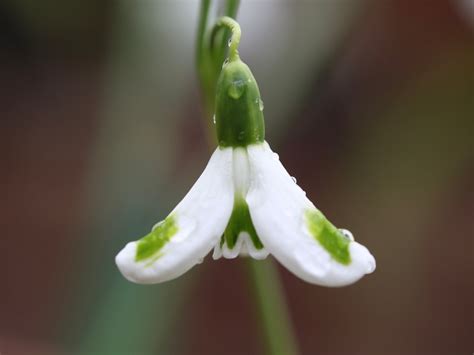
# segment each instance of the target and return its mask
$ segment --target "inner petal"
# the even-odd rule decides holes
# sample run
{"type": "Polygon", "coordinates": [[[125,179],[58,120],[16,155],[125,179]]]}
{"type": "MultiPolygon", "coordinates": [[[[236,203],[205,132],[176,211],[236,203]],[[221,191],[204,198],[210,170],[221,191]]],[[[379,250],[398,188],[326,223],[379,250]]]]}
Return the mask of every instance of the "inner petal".
{"type": "Polygon", "coordinates": [[[215,246],[213,254],[214,261],[223,257],[227,259],[233,259],[239,256],[247,257],[248,256],[252,257],[253,259],[262,260],[266,258],[270,253],[263,247],[259,249],[256,248],[254,243],[247,232],[240,232],[235,245],[231,248],[224,242],[219,244],[215,246]]]}
{"type": "Polygon", "coordinates": [[[233,210],[229,221],[219,244],[215,248],[213,257],[217,259],[221,257],[230,258],[234,258],[240,255],[245,256],[249,255],[257,259],[263,259],[269,254],[264,248],[264,246],[257,234],[251,218],[248,205],[245,199],[249,189],[250,181],[248,154],[246,148],[235,148],[233,152],[233,164],[234,200],[233,210]]]}
{"type": "Polygon", "coordinates": [[[256,232],[255,228],[252,221],[247,203],[241,195],[236,193],[234,197],[234,204],[232,213],[228,224],[220,241],[219,245],[216,245],[213,255],[214,259],[218,259],[222,256],[226,258],[234,258],[240,255],[245,256],[249,255],[254,258],[259,259],[265,258],[268,254],[256,232]]]}
{"type": "Polygon", "coordinates": [[[248,192],[250,184],[249,177],[250,177],[249,170],[249,163],[248,154],[246,148],[239,148],[233,148],[233,164],[232,169],[234,187],[235,193],[245,198],[248,192]]]}
{"type": "Polygon", "coordinates": [[[253,225],[247,203],[243,198],[239,196],[235,196],[234,202],[234,206],[232,214],[223,236],[220,243],[221,245],[226,243],[229,248],[233,248],[236,244],[238,239],[241,232],[246,232],[249,234],[250,238],[256,249],[262,249],[263,245],[258,236],[253,225]]]}

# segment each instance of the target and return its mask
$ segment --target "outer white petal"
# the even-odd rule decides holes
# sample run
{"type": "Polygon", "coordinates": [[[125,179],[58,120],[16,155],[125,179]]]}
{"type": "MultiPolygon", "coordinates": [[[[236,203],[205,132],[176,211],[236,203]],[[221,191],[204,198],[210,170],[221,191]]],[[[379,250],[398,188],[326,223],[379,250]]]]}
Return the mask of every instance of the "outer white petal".
{"type": "Polygon", "coordinates": [[[266,142],[262,144],[248,146],[251,180],[247,200],[252,220],[259,236],[266,249],[281,263],[293,273],[308,282],[325,286],[342,286],[350,284],[356,281],[366,274],[375,271],[375,260],[368,250],[359,243],[353,241],[348,245],[352,261],[349,265],[344,265],[334,260],[331,256],[310,233],[305,222],[305,212],[309,209],[315,209],[314,205],[307,198],[305,193],[291,177],[280,162],[277,155],[273,153],[266,142]]]}
{"type": "Polygon", "coordinates": [[[204,171],[189,192],[171,213],[175,219],[178,229],[177,233],[170,240],[160,251],[160,256],[154,260],[153,258],[140,261],[135,261],[137,242],[129,242],[116,257],[116,263],[125,278],[133,282],[147,284],[163,282],[180,276],[202,260],[219,241],[229,220],[233,204],[232,161],[232,148],[217,148],[204,171]]]}

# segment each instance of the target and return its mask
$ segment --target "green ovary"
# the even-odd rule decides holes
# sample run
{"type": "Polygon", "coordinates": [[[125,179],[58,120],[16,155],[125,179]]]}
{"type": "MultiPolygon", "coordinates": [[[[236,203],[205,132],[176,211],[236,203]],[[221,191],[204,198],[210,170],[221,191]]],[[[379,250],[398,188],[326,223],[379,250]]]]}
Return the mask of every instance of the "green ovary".
{"type": "Polygon", "coordinates": [[[332,257],[333,259],[342,264],[347,265],[351,263],[351,258],[349,248],[350,240],[345,237],[340,230],[335,227],[320,211],[315,209],[306,211],[305,215],[305,219],[310,233],[332,257]]]}
{"type": "Polygon", "coordinates": [[[263,107],[258,85],[248,66],[239,59],[230,62],[223,67],[217,83],[215,116],[216,130],[219,146],[224,147],[245,147],[251,144],[264,142],[265,134],[263,107]]]}
{"type": "Polygon", "coordinates": [[[154,259],[158,258],[160,255],[158,254],[165,244],[169,242],[173,236],[177,233],[178,227],[176,224],[174,216],[170,215],[147,235],[139,240],[137,243],[137,247],[136,252],[135,261],[140,261],[148,259],[154,257],[154,259]]]}
{"type": "Polygon", "coordinates": [[[257,234],[253,224],[251,218],[248,206],[244,198],[236,195],[234,201],[233,211],[228,224],[225,230],[220,243],[221,248],[225,242],[229,249],[233,249],[237,242],[239,236],[241,232],[247,232],[250,236],[252,242],[258,251],[264,247],[257,234]]]}

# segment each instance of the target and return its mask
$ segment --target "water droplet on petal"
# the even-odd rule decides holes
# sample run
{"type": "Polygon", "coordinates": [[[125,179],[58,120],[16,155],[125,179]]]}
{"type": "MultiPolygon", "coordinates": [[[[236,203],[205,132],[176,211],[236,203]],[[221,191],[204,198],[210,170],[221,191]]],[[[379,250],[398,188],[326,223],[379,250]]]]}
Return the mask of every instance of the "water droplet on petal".
{"type": "Polygon", "coordinates": [[[353,241],[355,240],[351,232],[345,229],[339,229],[339,230],[344,236],[345,237],[350,240],[353,241]]]}
{"type": "Polygon", "coordinates": [[[297,183],[297,179],[295,177],[291,176],[291,178],[295,184],[297,183]]]}
{"type": "Polygon", "coordinates": [[[232,43],[232,39],[233,38],[229,39],[228,44],[229,48],[230,47],[232,43]]]}
{"type": "Polygon", "coordinates": [[[245,84],[243,80],[234,80],[230,85],[228,89],[228,94],[231,98],[235,99],[239,99],[242,95],[245,89],[245,84]]]}
{"type": "Polygon", "coordinates": [[[216,116],[214,113],[213,118],[213,123],[216,124],[216,116]]]}
{"type": "Polygon", "coordinates": [[[259,110],[262,111],[263,111],[264,107],[264,103],[263,102],[260,98],[256,98],[255,101],[255,103],[259,106],[259,110]]]}

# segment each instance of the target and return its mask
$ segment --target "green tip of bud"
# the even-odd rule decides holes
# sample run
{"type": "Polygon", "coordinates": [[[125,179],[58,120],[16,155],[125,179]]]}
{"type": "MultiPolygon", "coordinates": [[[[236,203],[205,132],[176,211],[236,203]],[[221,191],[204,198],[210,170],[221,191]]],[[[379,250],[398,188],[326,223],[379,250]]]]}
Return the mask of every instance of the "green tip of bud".
{"type": "Polygon", "coordinates": [[[257,83],[248,66],[239,59],[241,58],[237,58],[230,61],[225,62],[219,77],[217,85],[216,102],[216,109],[215,116],[218,142],[221,147],[244,147],[250,144],[258,143],[264,141],[264,126],[263,105],[257,83]]]}

